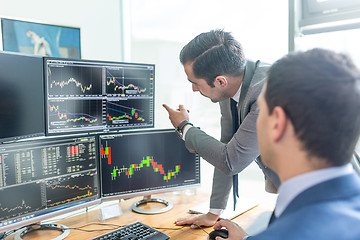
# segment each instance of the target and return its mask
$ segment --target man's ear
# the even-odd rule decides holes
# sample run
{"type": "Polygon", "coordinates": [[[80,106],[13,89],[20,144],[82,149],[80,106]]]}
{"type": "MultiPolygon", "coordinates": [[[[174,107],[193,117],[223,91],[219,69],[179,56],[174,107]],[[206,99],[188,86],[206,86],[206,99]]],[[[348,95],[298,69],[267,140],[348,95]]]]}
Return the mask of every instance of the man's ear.
{"type": "Polygon", "coordinates": [[[228,85],[228,81],[226,77],[227,76],[220,75],[219,77],[218,75],[215,79],[215,80],[214,84],[219,86],[222,87],[226,87],[228,85]]]}
{"type": "Polygon", "coordinates": [[[277,142],[281,140],[284,135],[286,131],[288,122],[288,118],[283,108],[276,106],[273,110],[271,118],[272,118],[272,137],[275,142],[277,142]]]}

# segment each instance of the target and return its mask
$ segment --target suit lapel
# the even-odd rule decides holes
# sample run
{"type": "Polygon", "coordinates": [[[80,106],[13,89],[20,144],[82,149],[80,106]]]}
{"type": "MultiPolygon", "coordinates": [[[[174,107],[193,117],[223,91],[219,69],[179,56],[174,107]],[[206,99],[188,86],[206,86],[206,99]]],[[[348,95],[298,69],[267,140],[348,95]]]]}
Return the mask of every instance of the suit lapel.
{"type": "Polygon", "coordinates": [[[257,62],[247,61],[245,71],[244,77],[242,83],[240,97],[238,103],[238,110],[240,109],[239,114],[240,112],[239,117],[240,123],[239,123],[240,125],[243,120],[243,117],[241,113],[242,112],[241,109],[243,109],[244,105],[244,101],[248,91],[256,68],[257,62]]]}
{"type": "Polygon", "coordinates": [[[331,201],[342,198],[347,198],[355,196],[360,194],[360,182],[359,177],[355,174],[349,174],[344,176],[338,177],[324,182],[314,186],[306,190],[295,198],[289,205],[285,210],[279,217],[280,218],[297,210],[305,206],[311,205],[317,203],[327,201],[331,201]]]}

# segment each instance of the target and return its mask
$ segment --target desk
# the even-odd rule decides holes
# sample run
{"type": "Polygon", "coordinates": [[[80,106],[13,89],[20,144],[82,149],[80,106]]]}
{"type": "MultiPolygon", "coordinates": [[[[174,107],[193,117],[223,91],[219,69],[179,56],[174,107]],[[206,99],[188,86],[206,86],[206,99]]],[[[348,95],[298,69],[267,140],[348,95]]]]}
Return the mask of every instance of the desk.
{"type": "MultiPolygon", "coordinates": [[[[173,224],[178,217],[186,216],[189,208],[201,202],[203,202],[209,199],[209,193],[197,192],[199,193],[193,196],[188,196],[184,194],[176,195],[172,193],[168,193],[152,195],[153,198],[160,198],[168,200],[174,204],[174,208],[167,212],[161,214],[149,215],[139,214],[131,211],[131,205],[135,202],[142,199],[142,197],[133,198],[119,203],[123,213],[121,216],[100,222],[98,219],[99,210],[95,210],[72,217],[70,217],[56,222],[72,228],[79,227],[89,223],[103,223],[120,225],[124,225],[139,221],[154,228],[158,227],[169,228],[179,228],[180,230],[159,229],[159,231],[163,232],[168,235],[174,240],[187,239],[195,240],[199,239],[203,240],[207,238],[207,234],[200,229],[191,229],[187,227],[182,228],[173,224]]],[[[236,222],[246,229],[248,227],[263,213],[271,211],[271,207],[265,207],[260,205],[255,208],[234,219],[235,223],[236,222]]],[[[111,231],[108,231],[85,232],[76,230],[72,230],[66,240],[72,240],[91,239],[111,231]]],[[[55,238],[59,235],[57,231],[49,230],[37,231],[25,235],[23,239],[34,239],[38,240],[55,238]]],[[[84,229],[97,229],[110,228],[108,226],[93,225],[84,229]]],[[[212,226],[204,229],[208,232],[213,230],[212,226]]]]}

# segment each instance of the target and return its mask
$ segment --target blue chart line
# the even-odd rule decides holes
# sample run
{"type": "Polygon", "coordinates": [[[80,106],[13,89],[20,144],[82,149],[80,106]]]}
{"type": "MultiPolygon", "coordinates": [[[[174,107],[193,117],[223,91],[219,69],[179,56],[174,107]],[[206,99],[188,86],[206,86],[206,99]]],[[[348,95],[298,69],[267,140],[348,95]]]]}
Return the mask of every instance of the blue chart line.
{"type": "Polygon", "coordinates": [[[60,120],[64,119],[68,122],[76,122],[80,120],[84,120],[90,122],[88,123],[93,123],[97,121],[98,119],[95,117],[88,114],[82,113],[72,113],[65,111],[64,110],[61,114],[60,111],[56,107],[49,105],[51,113],[50,116],[57,116],[60,120]],[[70,115],[75,118],[68,118],[68,115],[70,115]],[[55,111],[55,112],[53,111],[54,109],[55,111]]]}
{"type": "MultiPolygon", "coordinates": [[[[126,108],[131,110],[135,110],[140,112],[144,112],[141,110],[137,109],[129,107],[128,107],[121,105],[113,103],[114,102],[107,101],[107,103],[111,103],[110,104],[124,108],[126,108]]],[[[117,111],[119,110],[114,110],[117,111]]]]}
{"type": "Polygon", "coordinates": [[[115,109],[108,107],[107,108],[107,109],[124,114],[121,116],[115,117],[108,114],[107,116],[110,121],[115,120],[119,120],[123,118],[132,119],[133,119],[133,117],[137,120],[141,121],[145,121],[143,117],[142,119],[141,115],[140,117],[137,111],[142,112],[144,111],[137,109],[128,107],[121,105],[120,105],[107,101],[107,103],[112,104],[112,105],[124,108],[131,110],[131,114],[115,109]]]}
{"type": "Polygon", "coordinates": [[[107,74],[109,75],[111,79],[107,81],[107,86],[108,86],[113,83],[115,87],[114,86],[114,91],[116,91],[118,89],[124,90],[125,89],[133,88],[136,92],[140,94],[145,92],[146,90],[146,88],[143,88],[143,89],[139,87],[134,85],[135,84],[130,84],[127,86],[117,81],[115,77],[107,70],[107,74]]]}

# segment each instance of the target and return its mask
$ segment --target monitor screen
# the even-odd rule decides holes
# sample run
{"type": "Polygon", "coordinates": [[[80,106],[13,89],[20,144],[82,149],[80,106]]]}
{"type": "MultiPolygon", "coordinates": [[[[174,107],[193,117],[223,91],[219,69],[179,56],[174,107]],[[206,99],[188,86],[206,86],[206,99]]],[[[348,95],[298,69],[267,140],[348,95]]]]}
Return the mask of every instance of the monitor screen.
{"type": "Polygon", "coordinates": [[[0,52],[0,133],[0,142],[19,139],[29,137],[41,136],[45,135],[44,104],[43,67],[43,61],[42,57],[36,56],[5,52],[0,52]]]}
{"type": "Polygon", "coordinates": [[[100,143],[100,163],[101,175],[102,197],[111,199],[114,198],[124,198],[132,196],[147,195],[160,192],[170,191],[200,184],[200,159],[198,155],[191,153],[186,149],[183,141],[176,134],[173,129],[167,129],[163,130],[153,130],[115,135],[102,135],[99,137],[100,143]]]}
{"type": "Polygon", "coordinates": [[[67,133],[96,131],[101,132],[115,131],[127,129],[145,128],[154,127],[154,88],[155,66],[151,64],[145,64],[123,63],[83,60],[71,60],[51,58],[45,58],[46,106],[46,130],[49,135],[67,133]]]}
{"type": "Polygon", "coordinates": [[[0,145],[0,232],[19,227],[60,214],[93,204],[98,203],[99,199],[99,178],[97,170],[98,156],[96,148],[97,143],[95,135],[81,138],[53,138],[44,140],[29,141],[21,143],[13,143],[0,145]]]}

